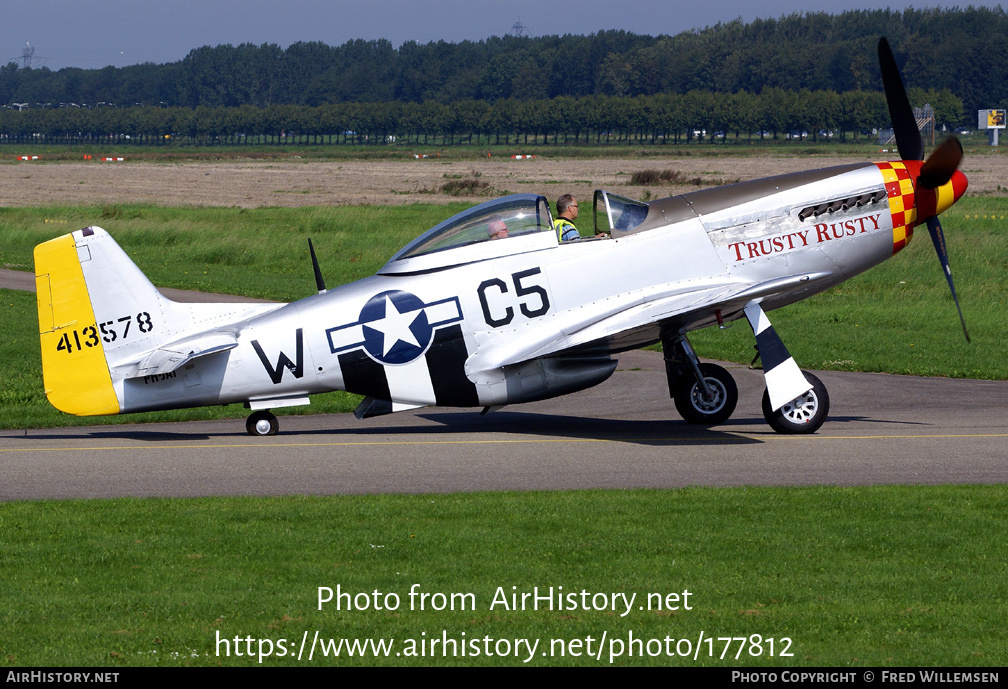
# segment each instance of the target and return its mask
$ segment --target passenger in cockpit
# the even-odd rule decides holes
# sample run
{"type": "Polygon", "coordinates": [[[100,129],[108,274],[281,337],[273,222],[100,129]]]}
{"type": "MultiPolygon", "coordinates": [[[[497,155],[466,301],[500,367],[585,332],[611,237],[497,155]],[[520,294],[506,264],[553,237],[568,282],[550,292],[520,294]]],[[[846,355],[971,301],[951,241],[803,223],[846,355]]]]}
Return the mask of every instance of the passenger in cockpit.
{"type": "Polygon", "coordinates": [[[508,229],[505,222],[498,219],[489,223],[487,227],[487,234],[491,240],[499,239],[508,237],[508,229]]]}

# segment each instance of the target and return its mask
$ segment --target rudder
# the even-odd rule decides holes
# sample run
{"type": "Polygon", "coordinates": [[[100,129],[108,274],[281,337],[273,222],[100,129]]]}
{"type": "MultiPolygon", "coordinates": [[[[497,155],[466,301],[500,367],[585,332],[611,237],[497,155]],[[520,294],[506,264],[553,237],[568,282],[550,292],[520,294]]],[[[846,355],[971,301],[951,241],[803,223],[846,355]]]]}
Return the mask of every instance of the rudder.
{"type": "Polygon", "coordinates": [[[39,325],[45,391],[50,403],[59,410],[76,415],[118,414],[120,407],[113,386],[102,342],[81,264],[81,252],[87,254],[88,246],[78,247],[77,236],[88,230],[82,230],[69,235],[65,235],[36,246],[34,251],[39,325]]]}

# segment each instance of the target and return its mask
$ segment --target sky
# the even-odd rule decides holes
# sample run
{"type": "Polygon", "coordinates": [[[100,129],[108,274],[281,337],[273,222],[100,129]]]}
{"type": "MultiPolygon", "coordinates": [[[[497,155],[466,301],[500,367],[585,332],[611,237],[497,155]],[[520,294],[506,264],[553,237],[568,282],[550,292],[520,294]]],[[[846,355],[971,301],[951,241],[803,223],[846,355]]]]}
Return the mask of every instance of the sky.
{"type": "MultiPolygon", "coordinates": [[[[272,43],[284,48],[297,41],[319,41],[336,46],[352,39],[388,39],[396,47],[408,41],[477,41],[510,33],[516,22],[523,23],[529,35],[589,34],[602,30],[619,29],[646,35],[672,34],[738,19],[775,18],[799,12],[825,12],[837,14],[849,9],[963,7],[961,2],[898,0],[869,2],[861,0],[721,0],[710,3],[674,0],[511,0],[492,2],[477,0],[205,0],[0,0],[0,64],[21,63],[26,46],[33,48],[32,66],[57,70],[69,66],[91,69],[112,65],[118,67],[147,62],[162,63],[180,61],[194,48],[205,46],[272,43]]],[[[975,0],[967,4],[1007,9],[1008,1],[975,0]]]]}

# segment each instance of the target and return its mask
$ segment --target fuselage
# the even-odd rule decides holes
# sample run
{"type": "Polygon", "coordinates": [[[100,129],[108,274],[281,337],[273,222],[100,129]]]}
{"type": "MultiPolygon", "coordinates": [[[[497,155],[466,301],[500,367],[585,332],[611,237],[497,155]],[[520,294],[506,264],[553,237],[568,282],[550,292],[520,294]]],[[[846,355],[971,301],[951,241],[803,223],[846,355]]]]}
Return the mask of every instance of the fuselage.
{"type": "Polygon", "coordinates": [[[392,262],[376,275],[232,324],[239,344],[226,352],[198,358],[172,374],[112,379],[122,411],[240,402],[266,407],[303,402],[312,393],[344,389],[391,403],[394,409],[423,405],[492,406],[552,396],[600,382],[612,372],[611,354],[657,341],[661,332],[686,332],[740,316],[745,302],[755,297],[766,310],[783,306],[844,281],[894,255],[911,240],[913,227],[955,202],[966,188],[961,172],[930,197],[913,188],[919,162],[850,165],[776,177],[685,194],[647,204],[645,217],[629,232],[612,228],[611,237],[565,242],[529,234],[502,240],[495,249],[462,247],[420,257],[427,263],[392,262]]]}

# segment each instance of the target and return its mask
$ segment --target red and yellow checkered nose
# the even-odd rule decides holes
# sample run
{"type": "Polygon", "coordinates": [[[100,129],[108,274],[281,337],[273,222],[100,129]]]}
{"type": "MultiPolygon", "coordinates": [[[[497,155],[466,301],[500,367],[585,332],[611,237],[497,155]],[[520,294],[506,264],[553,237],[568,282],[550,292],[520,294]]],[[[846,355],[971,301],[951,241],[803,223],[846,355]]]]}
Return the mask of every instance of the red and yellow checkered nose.
{"type": "Polygon", "coordinates": [[[924,223],[953,205],[966,192],[968,181],[964,174],[957,170],[948,182],[933,189],[924,187],[918,183],[922,161],[894,161],[876,164],[883,176],[890,209],[893,231],[893,250],[894,254],[906,246],[912,237],[914,227],[924,223]]]}

